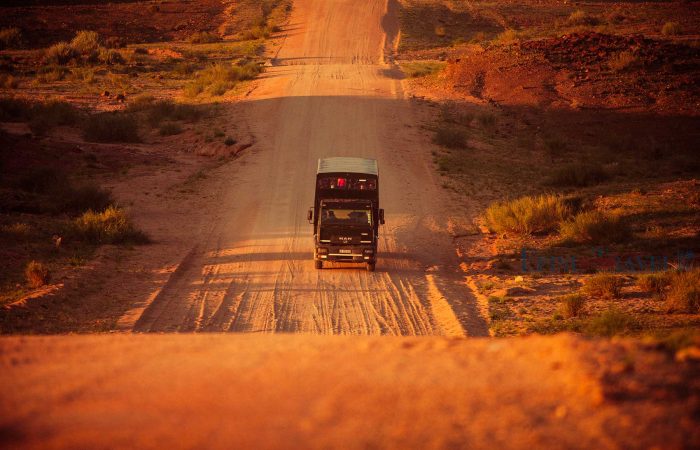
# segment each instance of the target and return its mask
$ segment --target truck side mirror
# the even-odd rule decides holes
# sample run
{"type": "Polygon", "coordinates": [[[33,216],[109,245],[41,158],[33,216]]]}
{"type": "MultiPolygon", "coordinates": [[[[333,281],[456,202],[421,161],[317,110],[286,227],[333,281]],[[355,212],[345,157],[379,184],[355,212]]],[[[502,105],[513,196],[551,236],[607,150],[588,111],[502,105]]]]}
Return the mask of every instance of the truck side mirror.
{"type": "Polygon", "coordinates": [[[379,209],[379,221],[381,225],[383,225],[385,224],[384,209],[379,209]]]}
{"type": "Polygon", "coordinates": [[[309,209],[307,213],[307,220],[310,224],[313,220],[313,209],[309,209]]]}

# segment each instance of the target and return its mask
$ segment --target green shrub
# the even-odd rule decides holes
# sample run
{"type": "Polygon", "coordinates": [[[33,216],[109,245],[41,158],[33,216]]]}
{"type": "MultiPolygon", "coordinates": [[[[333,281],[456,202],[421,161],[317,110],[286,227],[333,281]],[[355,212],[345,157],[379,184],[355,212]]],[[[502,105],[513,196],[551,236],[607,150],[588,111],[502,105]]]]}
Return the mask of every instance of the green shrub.
{"type": "Polygon", "coordinates": [[[663,294],[664,290],[670,285],[671,275],[665,272],[658,273],[652,273],[639,275],[637,278],[637,285],[642,291],[659,295],[663,294]]]}
{"type": "Polygon", "coordinates": [[[616,308],[610,308],[592,319],[587,323],[586,330],[589,334],[599,336],[610,337],[627,332],[633,329],[637,326],[637,322],[634,316],[623,312],[616,308]]]}
{"type": "Polygon", "coordinates": [[[456,126],[441,126],[436,129],[433,139],[434,143],[441,146],[454,149],[467,147],[467,140],[468,136],[466,131],[456,126]]]}
{"type": "Polygon", "coordinates": [[[44,51],[44,61],[49,64],[62,65],[68,64],[73,61],[79,59],[80,53],[69,44],[66,42],[58,42],[44,51]]]}
{"type": "Polygon", "coordinates": [[[176,135],[182,133],[183,129],[181,125],[175,122],[164,122],[159,128],[159,134],[162,136],[167,136],[176,135]]]}
{"type": "Polygon", "coordinates": [[[0,29],[0,50],[13,49],[20,48],[22,45],[22,32],[17,28],[13,27],[11,28],[6,28],[0,29]]]}
{"type": "Polygon", "coordinates": [[[700,267],[692,270],[673,273],[670,278],[670,282],[665,301],[666,307],[669,312],[679,312],[693,314],[697,313],[700,308],[700,267]]]}
{"type": "Polygon", "coordinates": [[[559,309],[561,314],[566,318],[570,318],[577,317],[583,308],[585,304],[585,297],[580,294],[570,294],[559,297],[559,309]]]}
{"type": "Polygon", "coordinates": [[[70,43],[70,46],[76,51],[82,54],[88,54],[95,51],[99,50],[100,46],[99,37],[98,33],[92,31],[82,30],[77,32],[75,36],[70,43]]]}
{"type": "Polygon", "coordinates": [[[113,206],[111,206],[101,212],[88,211],[74,221],[73,226],[74,231],[77,237],[91,243],[100,244],[144,244],[150,241],[147,235],[141,231],[136,229],[126,214],[124,210],[113,206]]]}
{"type": "Polygon", "coordinates": [[[215,33],[207,32],[198,32],[189,36],[188,41],[193,44],[212,43],[221,41],[221,37],[215,33]]]}
{"type": "Polygon", "coordinates": [[[139,142],[140,138],[138,132],[138,124],[133,115],[120,113],[108,112],[91,115],[85,122],[83,128],[83,136],[87,141],[98,142],[139,142]]]}
{"type": "Polygon", "coordinates": [[[678,23],[674,22],[666,22],[663,26],[661,30],[661,33],[666,36],[673,36],[682,34],[683,31],[681,26],[678,23]]]}
{"type": "Polygon", "coordinates": [[[555,230],[559,223],[570,216],[570,210],[561,196],[553,195],[543,195],[534,197],[528,196],[510,201],[492,203],[487,209],[485,215],[486,225],[494,232],[500,233],[509,232],[520,234],[545,233],[555,230]]]}
{"type": "Polygon", "coordinates": [[[236,144],[237,141],[233,138],[229,136],[224,140],[224,144],[227,146],[231,146],[235,144],[236,144]]]}
{"type": "Polygon", "coordinates": [[[617,215],[612,215],[597,211],[586,211],[577,214],[573,219],[560,222],[560,236],[564,241],[581,243],[585,242],[599,244],[621,243],[626,241],[631,237],[632,233],[628,223],[617,215]]]}
{"type": "Polygon", "coordinates": [[[25,269],[25,276],[30,287],[33,288],[37,288],[45,285],[49,283],[50,277],[50,273],[47,267],[43,263],[32,260],[27,265],[25,269]]]}
{"type": "Polygon", "coordinates": [[[623,281],[621,277],[614,274],[601,272],[591,277],[586,281],[583,289],[585,293],[593,297],[608,299],[614,299],[621,298],[622,294],[623,281]]]}
{"type": "Polygon", "coordinates": [[[608,179],[609,175],[600,164],[590,163],[573,163],[557,169],[545,180],[545,184],[552,186],[565,187],[584,187],[600,183],[608,179]]]}

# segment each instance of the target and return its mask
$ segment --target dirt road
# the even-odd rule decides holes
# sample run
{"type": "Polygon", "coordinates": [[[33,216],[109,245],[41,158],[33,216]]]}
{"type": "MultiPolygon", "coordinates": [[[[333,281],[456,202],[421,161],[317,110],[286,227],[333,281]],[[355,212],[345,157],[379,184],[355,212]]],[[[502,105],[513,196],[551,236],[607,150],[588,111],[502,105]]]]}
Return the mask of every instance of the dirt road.
{"type": "Polygon", "coordinates": [[[158,335],[112,335],[33,337],[5,337],[0,340],[0,380],[5,388],[0,398],[0,448],[358,448],[606,448],[696,448],[700,437],[697,425],[698,386],[697,365],[674,364],[667,355],[629,342],[594,342],[567,335],[500,340],[429,337],[310,336],[306,335],[267,336],[244,334],[158,335]]]}
{"type": "MultiPolygon", "coordinates": [[[[304,332],[320,334],[359,334],[485,336],[489,332],[460,274],[451,235],[465,227],[466,215],[451,210],[434,172],[410,102],[405,99],[389,54],[397,35],[398,25],[385,0],[297,0],[282,42],[272,64],[245,103],[248,125],[258,141],[252,152],[224,170],[227,185],[214,214],[207,218],[208,228],[150,304],[145,307],[132,329],[139,332],[162,331],[304,332]],[[363,267],[336,266],[318,272],[313,265],[312,227],[305,221],[306,210],[312,205],[316,160],[328,156],[358,156],[378,159],[381,182],[380,201],[387,214],[387,225],[380,230],[380,255],[375,273],[367,273],[363,267]]],[[[141,311],[130,311],[127,317],[138,317],[141,311]]]]}

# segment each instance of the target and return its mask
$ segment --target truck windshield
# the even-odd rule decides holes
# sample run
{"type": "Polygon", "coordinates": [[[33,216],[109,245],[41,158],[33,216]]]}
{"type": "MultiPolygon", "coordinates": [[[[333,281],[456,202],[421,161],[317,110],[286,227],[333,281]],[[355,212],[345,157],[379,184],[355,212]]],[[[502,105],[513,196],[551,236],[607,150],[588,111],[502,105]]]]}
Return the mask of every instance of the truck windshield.
{"type": "Polygon", "coordinates": [[[371,226],[372,224],[371,210],[352,209],[330,208],[325,207],[321,209],[321,224],[326,225],[353,226],[371,226]]]}

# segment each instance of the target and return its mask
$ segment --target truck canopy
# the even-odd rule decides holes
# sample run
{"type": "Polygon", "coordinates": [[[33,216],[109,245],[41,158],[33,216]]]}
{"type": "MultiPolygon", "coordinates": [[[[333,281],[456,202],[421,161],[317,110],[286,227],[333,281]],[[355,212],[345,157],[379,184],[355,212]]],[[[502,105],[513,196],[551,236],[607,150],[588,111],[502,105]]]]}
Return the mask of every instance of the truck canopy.
{"type": "Polygon", "coordinates": [[[349,157],[331,157],[318,160],[318,165],[317,174],[330,173],[352,173],[373,175],[377,176],[378,172],[376,160],[363,158],[349,157]]]}

